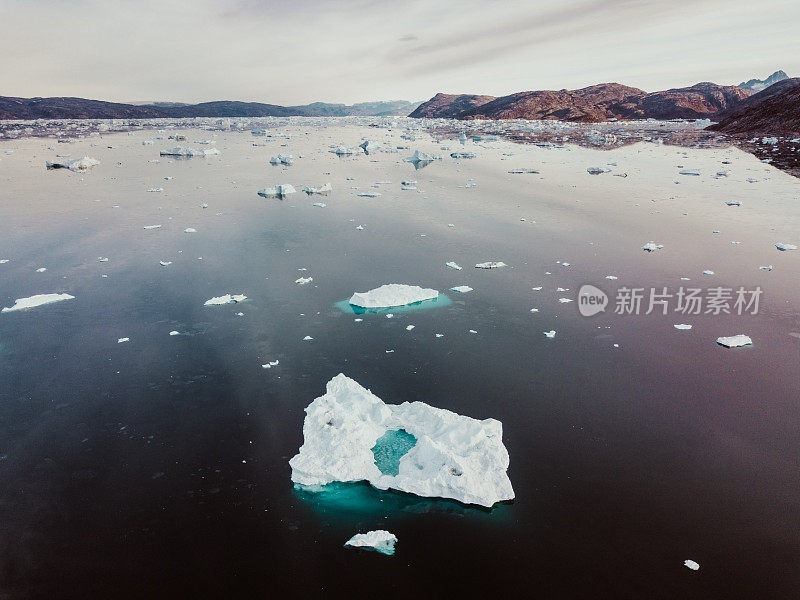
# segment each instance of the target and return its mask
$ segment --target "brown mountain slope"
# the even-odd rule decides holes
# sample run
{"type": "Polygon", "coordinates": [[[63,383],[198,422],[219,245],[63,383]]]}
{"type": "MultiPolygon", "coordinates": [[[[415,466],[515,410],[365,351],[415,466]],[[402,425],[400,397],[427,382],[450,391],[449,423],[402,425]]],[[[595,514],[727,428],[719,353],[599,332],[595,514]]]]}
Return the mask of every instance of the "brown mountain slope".
{"type": "Polygon", "coordinates": [[[495,99],[494,96],[481,95],[459,94],[461,95],[437,93],[433,98],[423,103],[412,112],[408,117],[419,118],[457,118],[459,114],[469,109],[482,105],[495,99]]]}
{"type": "Polygon", "coordinates": [[[409,116],[416,117],[431,117],[469,119],[529,119],[536,120],[555,119],[567,121],[588,122],[604,121],[615,118],[628,119],[685,119],[709,118],[747,98],[752,93],[736,86],[722,86],[711,83],[701,83],[688,87],[649,93],[639,89],[615,83],[604,83],[576,90],[542,91],[521,92],[501,97],[461,110],[457,100],[466,97],[438,94],[409,116]],[[427,105],[436,109],[422,108],[427,105]]]}
{"type": "Polygon", "coordinates": [[[715,120],[720,121],[727,118],[741,113],[748,108],[766,99],[798,85],[800,85],[800,77],[798,78],[789,78],[780,81],[763,90],[744,99],[727,109],[722,111],[715,116],[715,120]]]}
{"type": "Polygon", "coordinates": [[[605,121],[616,116],[609,108],[613,105],[635,101],[647,93],[641,90],[615,83],[604,83],[577,90],[542,91],[521,92],[498,98],[490,102],[463,112],[457,118],[462,119],[517,119],[556,120],[587,122],[605,121]]]}
{"type": "Polygon", "coordinates": [[[774,135],[800,135],[800,84],[796,84],[776,94],[772,94],[736,113],[709,127],[710,130],[734,134],[766,133],[774,135]]]}

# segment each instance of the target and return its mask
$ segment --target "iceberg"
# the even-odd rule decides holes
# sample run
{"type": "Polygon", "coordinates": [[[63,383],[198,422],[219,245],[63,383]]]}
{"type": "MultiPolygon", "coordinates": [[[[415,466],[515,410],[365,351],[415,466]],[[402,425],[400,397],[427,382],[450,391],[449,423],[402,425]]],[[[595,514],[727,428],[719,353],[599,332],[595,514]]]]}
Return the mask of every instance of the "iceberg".
{"type": "Polygon", "coordinates": [[[358,146],[368,155],[373,152],[377,152],[382,147],[378,143],[371,140],[367,140],[358,146]]]}
{"type": "Polygon", "coordinates": [[[386,284],[372,290],[361,293],[357,292],[349,299],[349,304],[363,308],[380,308],[402,306],[437,298],[439,294],[437,290],[404,284],[386,284]]]}
{"type": "Polygon", "coordinates": [[[486,269],[502,268],[508,266],[504,262],[500,262],[488,261],[489,262],[479,263],[475,265],[475,268],[486,269]]]}
{"type": "Polygon", "coordinates": [[[426,163],[442,159],[442,155],[433,155],[423,152],[416,150],[412,156],[402,159],[406,162],[415,163],[426,163]]]}
{"type": "Polygon", "coordinates": [[[474,290],[470,287],[465,285],[460,285],[462,286],[457,286],[450,288],[453,292],[454,291],[461,293],[467,293],[474,290]]]}
{"type": "Polygon", "coordinates": [[[450,261],[445,263],[447,267],[448,267],[455,270],[463,270],[461,269],[463,268],[453,261],[450,261]]]}
{"type": "Polygon", "coordinates": [[[393,555],[395,551],[395,545],[398,540],[395,535],[385,530],[375,530],[362,534],[357,534],[350,538],[344,545],[345,547],[358,548],[375,551],[387,555],[393,555]]]}
{"type": "Polygon", "coordinates": [[[659,244],[655,244],[652,240],[642,246],[642,250],[649,252],[654,252],[663,248],[663,245],[659,244]]]}
{"type": "Polygon", "coordinates": [[[331,183],[326,183],[316,187],[312,186],[306,186],[302,188],[302,191],[309,195],[316,194],[324,195],[329,193],[332,191],[332,187],[331,183]]]}
{"type": "Polygon", "coordinates": [[[589,174],[596,175],[605,173],[610,172],[610,169],[602,167],[590,167],[586,169],[589,174]]]}
{"type": "Polygon", "coordinates": [[[282,164],[287,166],[291,166],[294,160],[292,155],[284,154],[279,154],[279,155],[271,157],[269,161],[270,165],[275,165],[282,164]]]}
{"type": "Polygon", "coordinates": [[[728,348],[733,348],[740,347],[748,345],[752,345],[752,341],[750,337],[746,335],[742,334],[732,336],[724,337],[720,337],[716,339],[717,344],[721,345],[728,348]]]}
{"type": "Polygon", "coordinates": [[[214,297],[208,300],[204,304],[204,306],[222,305],[230,303],[237,303],[245,300],[248,298],[244,295],[238,294],[228,294],[218,297],[214,297]]]}
{"type": "Polygon", "coordinates": [[[700,171],[695,169],[684,169],[678,172],[682,175],[695,176],[700,176],[700,171]]]}
{"type": "Polygon", "coordinates": [[[451,158],[458,159],[468,159],[475,158],[475,153],[471,152],[465,152],[461,151],[463,152],[453,152],[450,154],[451,158]]]}
{"type": "Polygon", "coordinates": [[[336,154],[340,156],[347,155],[361,154],[364,153],[364,147],[359,147],[349,146],[341,144],[329,152],[336,154]]]}
{"type": "Polygon", "coordinates": [[[76,172],[85,171],[101,163],[100,161],[87,156],[85,157],[68,161],[46,161],[46,167],[48,170],[64,168],[76,172]]]}
{"type": "Polygon", "coordinates": [[[688,568],[695,571],[699,570],[700,566],[696,561],[690,559],[686,559],[683,564],[688,568]]]}
{"type": "Polygon", "coordinates": [[[797,246],[792,244],[784,243],[776,243],[775,245],[778,250],[783,251],[797,250],[797,246]]]}
{"type": "Polygon", "coordinates": [[[281,184],[274,187],[262,189],[257,192],[258,195],[267,198],[277,197],[280,198],[290,194],[296,193],[296,189],[291,184],[281,184]]]}
{"type": "Polygon", "coordinates": [[[391,489],[425,497],[441,497],[486,507],[515,498],[507,472],[510,457],[502,441],[502,423],[494,419],[478,420],[420,402],[408,402],[398,405],[389,405],[350,378],[341,373],[328,382],[325,394],[307,406],[303,429],[304,441],[297,454],[290,461],[292,483],[309,489],[335,482],[353,482],[366,481],[379,490],[391,489]]]}
{"type": "Polygon", "coordinates": [[[4,313],[28,309],[65,300],[74,299],[74,296],[65,293],[63,294],[40,294],[25,298],[16,299],[15,304],[11,307],[4,307],[0,312],[4,313]]]}
{"type": "Polygon", "coordinates": [[[198,150],[186,147],[177,147],[169,149],[161,150],[159,155],[164,156],[193,157],[198,156],[217,155],[221,152],[215,148],[210,148],[198,150]]]}

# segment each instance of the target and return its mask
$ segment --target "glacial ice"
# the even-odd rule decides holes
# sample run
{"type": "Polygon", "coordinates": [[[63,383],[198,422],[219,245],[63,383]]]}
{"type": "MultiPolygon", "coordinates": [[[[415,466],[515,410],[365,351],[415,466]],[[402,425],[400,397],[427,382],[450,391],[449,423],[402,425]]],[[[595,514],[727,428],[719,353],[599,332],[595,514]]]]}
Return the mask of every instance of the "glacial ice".
{"type": "Polygon", "coordinates": [[[443,156],[439,155],[433,155],[417,150],[416,150],[412,156],[404,158],[403,161],[413,163],[424,163],[431,162],[435,160],[441,160],[443,156]]]}
{"type": "Polygon", "coordinates": [[[508,266],[504,262],[500,262],[488,261],[489,262],[479,263],[475,265],[475,268],[486,269],[502,268],[508,266]]]}
{"type": "Polygon", "coordinates": [[[218,155],[220,152],[215,148],[210,148],[199,150],[186,147],[177,147],[169,149],[161,150],[160,156],[169,156],[190,157],[214,155],[218,155]]]}
{"type": "Polygon", "coordinates": [[[272,156],[269,161],[270,164],[274,166],[275,165],[282,164],[286,166],[291,166],[294,160],[292,155],[286,154],[279,154],[276,156],[272,156]]]}
{"type": "Polygon", "coordinates": [[[276,197],[281,198],[291,194],[296,193],[296,189],[291,184],[281,184],[274,187],[262,189],[257,192],[258,195],[267,198],[271,198],[276,197]]]}
{"type": "Polygon", "coordinates": [[[362,308],[380,308],[402,306],[437,298],[439,294],[437,290],[404,284],[387,284],[363,293],[355,292],[349,301],[350,304],[362,308]]]}
{"type": "Polygon", "coordinates": [[[654,252],[663,248],[663,245],[659,244],[655,244],[652,240],[642,246],[642,250],[649,252],[654,252]]]}
{"type": "Polygon", "coordinates": [[[797,246],[792,244],[784,243],[776,243],[775,245],[778,250],[782,251],[797,250],[797,246]]]}
{"type": "Polygon", "coordinates": [[[450,288],[453,292],[454,291],[461,293],[467,293],[474,290],[470,287],[465,285],[460,285],[462,286],[457,286],[450,288]]]}
{"type": "Polygon", "coordinates": [[[752,345],[752,341],[750,337],[746,335],[742,334],[737,335],[717,338],[717,343],[728,348],[734,348],[748,345],[752,345]]]}
{"type": "Polygon", "coordinates": [[[395,535],[385,530],[375,530],[362,534],[357,534],[350,538],[344,545],[346,547],[361,548],[378,552],[387,555],[393,555],[395,551],[395,545],[398,539],[395,535]]]}
{"type": "Polygon", "coordinates": [[[460,266],[456,263],[452,261],[448,261],[450,262],[446,262],[446,266],[452,269],[457,270],[462,270],[462,267],[460,266]]]}
{"type": "MultiPolygon", "coordinates": [[[[420,496],[450,498],[465,503],[491,507],[497,502],[514,499],[514,493],[506,472],[509,462],[508,452],[502,442],[502,424],[495,419],[478,420],[420,402],[406,402],[400,405],[388,405],[350,378],[341,373],[328,382],[325,395],[316,399],[305,409],[306,415],[303,427],[304,442],[299,451],[289,462],[292,469],[291,479],[296,485],[312,488],[335,482],[351,482],[366,481],[380,490],[394,489],[420,496]],[[380,452],[387,433],[404,431],[399,444],[397,434],[390,435],[389,444],[399,456],[396,475],[383,473],[376,462],[375,448],[380,452]],[[411,436],[417,441],[406,449],[411,436]]],[[[393,451],[391,447],[385,454],[391,463],[393,451]]]]}
{"type": "Polygon", "coordinates": [[[16,299],[15,304],[11,307],[4,307],[1,312],[10,312],[28,309],[48,304],[65,300],[74,299],[74,296],[65,293],[63,294],[54,294],[40,294],[25,298],[16,299]]]}
{"type": "Polygon", "coordinates": [[[329,193],[332,191],[332,187],[331,183],[326,183],[319,186],[306,186],[302,188],[302,191],[309,195],[316,194],[324,195],[329,193]]]}
{"type": "Polygon", "coordinates": [[[686,559],[683,564],[688,568],[695,571],[699,570],[700,566],[696,561],[690,559],[686,559]]]}
{"type": "Polygon", "coordinates": [[[343,144],[338,146],[329,152],[336,154],[340,156],[347,155],[361,154],[364,153],[364,148],[344,145],[343,144]]]}
{"type": "Polygon", "coordinates": [[[46,161],[46,167],[48,170],[64,168],[76,172],[85,171],[101,163],[100,161],[87,156],[83,157],[84,158],[65,161],[46,161]]]}
{"type": "Polygon", "coordinates": [[[247,296],[240,294],[224,294],[226,295],[211,298],[204,303],[204,306],[222,305],[230,303],[236,303],[241,302],[247,299],[247,296]]]}
{"type": "Polygon", "coordinates": [[[380,144],[376,142],[371,140],[367,140],[358,146],[368,155],[373,152],[377,152],[381,148],[380,144]]]}

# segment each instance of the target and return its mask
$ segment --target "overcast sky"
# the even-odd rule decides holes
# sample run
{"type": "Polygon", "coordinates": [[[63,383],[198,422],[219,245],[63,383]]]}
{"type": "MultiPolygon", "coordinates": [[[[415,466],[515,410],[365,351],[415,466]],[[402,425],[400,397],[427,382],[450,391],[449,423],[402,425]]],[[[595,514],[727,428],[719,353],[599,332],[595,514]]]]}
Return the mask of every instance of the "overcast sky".
{"type": "Polygon", "coordinates": [[[0,0],[0,96],[75,96],[122,101],[166,100],[190,102],[223,99],[298,104],[314,101],[351,102],[384,99],[425,100],[437,92],[501,95],[521,90],[575,88],[611,80],[651,91],[706,81],[734,84],[754,76],[764,77],[781,67],[791,76],[800,75],[800,0],[337,0],[0,0]]]}

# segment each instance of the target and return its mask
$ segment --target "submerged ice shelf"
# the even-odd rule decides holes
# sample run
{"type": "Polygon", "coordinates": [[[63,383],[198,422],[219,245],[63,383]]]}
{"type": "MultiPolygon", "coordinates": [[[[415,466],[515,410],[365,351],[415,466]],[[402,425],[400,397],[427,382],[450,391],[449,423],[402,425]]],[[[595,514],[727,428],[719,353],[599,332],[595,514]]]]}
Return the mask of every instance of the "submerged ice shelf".
{"type": "Polygon", "coordinates": [[[509,462],[508,453],[502,441],[502,424],[494,419],[478,420],[420,402],[389,405],[345,375],[339,374],[327,383],[326,394],[314,400],[307,408],[303,428],[304,442],[297,455],[290,460],[292,482],[309,490],[335,482],[367,482],[381,490],[393,489],[425,497],[450,498],[464,503],[492,507],[495,503],[515,498],[512,486],[506,472],[509,462]]]}

